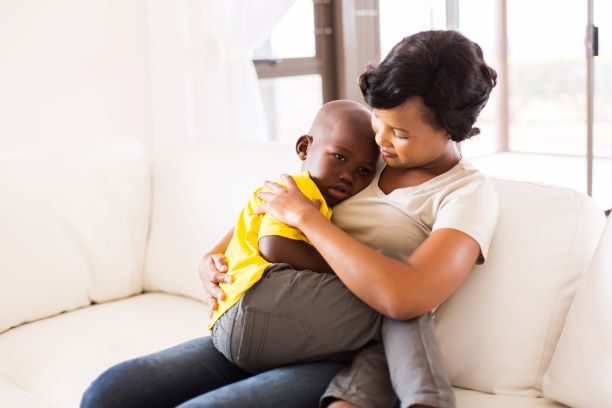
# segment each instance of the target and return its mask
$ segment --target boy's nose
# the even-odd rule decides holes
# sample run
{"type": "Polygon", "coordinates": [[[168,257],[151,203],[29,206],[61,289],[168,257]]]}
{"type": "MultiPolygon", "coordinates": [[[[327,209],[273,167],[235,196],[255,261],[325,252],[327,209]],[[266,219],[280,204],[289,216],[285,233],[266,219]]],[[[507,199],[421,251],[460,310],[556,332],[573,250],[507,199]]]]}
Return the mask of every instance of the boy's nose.
{"type": "Polygon", "coordinates": [[[350,171],[345,170],[340,173],[340,179],[344,182],[350,184],[352,184],[353,180],[353,178],[350,171]]]}

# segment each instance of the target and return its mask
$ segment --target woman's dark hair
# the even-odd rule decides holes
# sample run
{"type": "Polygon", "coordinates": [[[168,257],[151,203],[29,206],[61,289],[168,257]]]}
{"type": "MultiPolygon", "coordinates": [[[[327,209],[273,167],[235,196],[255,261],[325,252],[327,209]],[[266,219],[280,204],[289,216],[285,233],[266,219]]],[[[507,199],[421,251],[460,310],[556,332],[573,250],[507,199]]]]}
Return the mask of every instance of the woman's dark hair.
{"type": "Polygon", "coordinates": [[[484,62],[481,47],[458,32],[450,30],[420,32],[405,38],[398,43],[379,65],[369,65],[359,79],[360,87],[366,102],[370,107],[378,109],[389,109],[399,106],[410,97],[419,96],[432,112],[434,117],[423,117],[429,124],[448,131],[453,141],[459,142],[480,133],[479,129],[473,126],[480,112],[485,105],[496,82],[497,73],[484,62]]]}

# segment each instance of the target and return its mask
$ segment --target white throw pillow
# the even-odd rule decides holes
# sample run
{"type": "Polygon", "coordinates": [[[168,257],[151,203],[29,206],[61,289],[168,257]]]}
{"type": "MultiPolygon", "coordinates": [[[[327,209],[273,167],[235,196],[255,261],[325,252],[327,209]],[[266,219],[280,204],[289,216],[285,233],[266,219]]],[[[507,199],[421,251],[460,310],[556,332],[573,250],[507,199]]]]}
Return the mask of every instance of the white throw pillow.
{"type": "Polygon", "coordinates": [[[589,269],[583,278],[567,317],[565,325],[549,368],[544,378],[543,389],[545,396],[571,406],[589,408],[612,407],[612,220],[609,220],[589,269]]]}
{"type": "Polygon", "coordinates": [[[191,144],[159,153],[154,159],[152,220],[146,258],[145,277],[145,290],[185,295],[203,301],[204,295],[202,284],[198,277],[197,268],[201,255],[213,247],[235,223],[241,210],[255,189],[266,179],[276,179],[282,172],[291,173],[298,172],[301,164],[292,144],[228,142],[209,142],[197,144],[191,144]]]}
{"type": "Polygon", "coordinates": [[[150,197],[150,163],[143,146],[133,139],[99,139],[79,141],[53,141],[52,143],[0,151],[0,332],[23,323],[82,307],[94,302],[103,302],[132,295],[142,290],[143,267],[149,219],[150,197]]]}
{"type": "Polygon", "coordinates": [[[476,267],[461,288],[444,304],[438,309],[436,320],[437,334],[453,385],[494,394],[541,397],[541,381],[551,359],[580,276],[587,268],[605,224],[604,212],[587,196],[566,188],[521,182],[495,180],[494,185],[499,198],[499,218],[486,263],[476,267]]]}

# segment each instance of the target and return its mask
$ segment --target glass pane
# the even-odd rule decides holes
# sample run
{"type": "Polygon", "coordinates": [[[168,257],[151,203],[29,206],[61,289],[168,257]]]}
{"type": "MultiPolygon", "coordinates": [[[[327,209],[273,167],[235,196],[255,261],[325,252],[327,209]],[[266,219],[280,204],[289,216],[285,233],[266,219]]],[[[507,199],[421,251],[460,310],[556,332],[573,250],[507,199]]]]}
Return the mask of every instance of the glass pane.
{"type": "Polygon", "coordinates": [[[297,76],[263,79],[259,81],[267,117],[270,136],[270,140],[277,141],[295,142],[299,136],[307,133],[316,113],[322,104],[322,84],[320,75],[297,76]]]}
{"type": "MultiPolygon", "coordinates": [[[[480,0],[460,0],[459,5],[459,27],[461,32],[473,41],[479,44],[482,49],[485,61],[496,70],[499,65],[496,55],[496,9],[494,1],[484,2],[480,0]]],[[[479,116],[476,126],[480,128],[481,134],[461,143],[462,153],[465,157],[471,158],[496,152],[498,148],[498,123],[499,119],[498,106],[499,91],[494,89],[487,104],[479,116]]]]}
{"type": "Polygon", "coordinates": [[[507,2],[508,22],[509,116],[509,148],[514,151],[552,153],[575,155],[584,157],[586,149],[586,69],[584,43],[586,22],[586,2],[582,0],[566,0],[561,8],[557,0],[514,0],[507,2]]]}
{"type": "Polygon", "coordinates": [[[596,0],[594,4],[594,24],[599,27],[599,56],[594,58],[594,152],[593,187],[593,197],[603,208],[608,209],[612,208],[612,74],[612,26],[609,22],[609,18],[612,14],[612,3],[608,0],[596,0]]]}
{"type": "Polygon", "coordinates": [[[254,54],[254,59],[276,59],[291,58],[314,57],[316,54],[314,30],[314,9],[312,0],[297,0],[293,6],[274,28],[268,41],[263,44],[254,54]]]}
{"type": "Polygon", "coordinates": [[[380,42],[381,56],[385,56],[395,44],[408,35],[424,30],[445,28],[446,11],[445,4],[445,0],[409,1],[403,0],[379,0],[380,42]]]}

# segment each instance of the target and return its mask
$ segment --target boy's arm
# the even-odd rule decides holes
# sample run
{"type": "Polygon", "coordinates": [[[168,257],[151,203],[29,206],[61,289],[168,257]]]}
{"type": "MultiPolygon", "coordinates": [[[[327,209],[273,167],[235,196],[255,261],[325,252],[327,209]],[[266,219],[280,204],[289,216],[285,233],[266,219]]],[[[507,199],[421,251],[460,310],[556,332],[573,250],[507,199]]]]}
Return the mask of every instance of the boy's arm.
{"type": "Polygon", "coordinates": [[[274,263],[287,263],[291,265],[296,269],[308,269],[316,272],[329,273],[335,273],[319,253],[312,245],[300,240],[296,240],[279,236],[262,236],[258,242],[260,254],[269,262],[274,263]]]}

